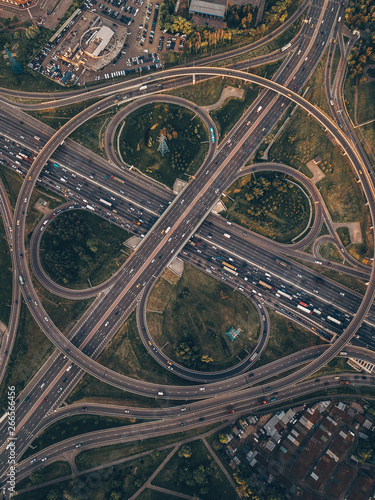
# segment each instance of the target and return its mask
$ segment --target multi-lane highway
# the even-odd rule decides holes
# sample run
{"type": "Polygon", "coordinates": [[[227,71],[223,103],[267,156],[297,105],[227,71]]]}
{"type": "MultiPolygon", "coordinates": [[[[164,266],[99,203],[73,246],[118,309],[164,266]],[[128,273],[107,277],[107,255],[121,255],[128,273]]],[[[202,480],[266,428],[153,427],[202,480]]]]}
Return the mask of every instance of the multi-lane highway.
{"type": "MultiPolygon", "coordinates": [[[[33,188],[43,168],[59,147],[67,153],[65,144],[61,146],[71,132],[88,119],[113,105],[113,97],[110,96],[87,108],[50,137],[35,159],[21,190],[15,211],[13,229],[13,245],[18,273],[24,280],[23,293],[34,316],[46,334],[60,350],[45,365],[27,388],[28,394],[20,404],[18,430],[19,453],[41,427],[44,415],[60,404],[85,371],[111,384],[139,394],[177,399],[193,398],[206,400],[195,404],[205,409],[212,419],[222,417],[223,407],[209,396],[220,396],[223,406],[230,401],[242,402],[238,409],[251,408],[255,399],[265,390],[263,386],[232,392],[249,384],[248,375],[238,375],[223,383],[219,381],[203,388],[198,386],[175,386],[161,387],[155,384],[129,379],[103,367],[94,360],[169,262],[176,256],[201,224],[201,235],[207,250],[206,260],[216,258],[207,245],[215,238],[221,252],[229,251],[237,258],[246,260],[245,241],[234,227],[232,232],[224,226],[230,237],[231,249],[223,246],[223,220],[216,224],[202,223],[220,196],[222,190],[238,176],[241,168],[283,114],[291,100],[296,102],[318,120],[336,139],[348,156],[362,184],[374,221],[374,185],[362,157],[343,131],[323,113],[297,94],[318,62],[334,26],[341,7],[335,2],[325,0],[311,7],[309,14],[310,18],[301,31],[301,42],[298,48],[280,68],[273,82],[236,70],[221,70],[214,68],[179,68],[160,73],[157,77],[166,79],[201,74],[207,76],[229,76],[262,85],[267,88],[245,114],[220,146],[212,145],[203,165],[193,179],[176,198],[160,188],[168,202],[162,203],[154,222],[136,250],[113,280],[109,289],[81,319],[66,338],[59,332],[42,307],[34,290],[26,260],[18,257],[25,252],[24,231],[26,214],[33,188]],[[318,29],[324,21],[327,32],[318,29]]],[[[368,289],[362,301],[356,294],[344,294],[346,306],[352,308],[353,320],[345,319],[345,328],[334,344],[300,370],[272,384],[272,390],[287,395],[296,394],[295,384],[312,374],[341,351],[342,347],[353,337],[371,306],[374,294],[374,276],[371,270],[368,289]]],[[[256,285],[259,269],[273,272],[276,260],[261,262],[259,253],[265,253],[262,247],[248,272],[241,272],[243,292],[259,297],[261,293],[248,290],[256,285]]],[[[275,285],[288,293],[295,279],[296,267],[291,266],[289,271],[276,270],[275,285]],[[283,287],[280,280],[281,275],[285,282],[283,287]]],[[[109,92],[116,92],[120,99],[140,96],[134,82],[131,97],[128,84],[117,84],[108,88],[109,92]]],[[[331,292],[338,296],[332,281],[327,280],[324,287],[316,285],[318,299],[324,302],[331,292]]],[[[307,381],[298,385],[302,394],[312,389],[307,381]]],[[[318,228],[324,207],[318,206],[315,212],[318,228]]],[[[176,428],[176,422],[167,420],[165,430],[176,428]]],[[[7,437],[3,426],[0,432],[3,443],[7,437]]],[[[152,181],[141,179],[143,184],[155,187],[152,181]]],[[[265,300],[270,300],[270,291],[264,291],[265,300]]],[[[200,260],[195,253],[192,257],[198,266],[200,260]]],[[[155,424],[150,424],[150,432],[155,433],[155,424]]],[[[183,423],[195,425],[194,418],[183,423]]],[[[220,275],[231,284],[230,277],[220,275]]],[[[97,188],[105,183],[99,179],[97,188]]],[[[158,91],[156,86],[148,90],[158,91]]],[[[301,290],[305,282],[296,288],[301,290]]],[[[298,352],[296,360],[302,359],[298,352]]],[[[368,272],[360,270],[366,277],[368,272]]],[[[260,300],[257,307],[263,307],[260,300]]],[[[336,309],[343,309],[338,303],[336,309]]],[[[78,98],[73,96],[71,102],[78,98]]]]}

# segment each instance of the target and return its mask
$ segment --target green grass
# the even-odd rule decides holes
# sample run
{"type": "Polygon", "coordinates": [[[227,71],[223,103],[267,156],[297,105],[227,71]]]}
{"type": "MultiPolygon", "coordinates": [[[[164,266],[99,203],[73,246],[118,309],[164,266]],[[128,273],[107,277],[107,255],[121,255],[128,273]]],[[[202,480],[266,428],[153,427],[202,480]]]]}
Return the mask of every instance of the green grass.
{"type": "Polygon", "coordinates": [[[128,499],[143,485],[168,454],[170,450],[166,450],[158,453],[152,453],[146,456],[115,466],[84,475],[49,486],[32,491],[32,497],[27,493],[19,495],[20,499],[44,500],[48,498],[67,498],[71,499],[82,498],[89,498],[93,500],[113,499],[115,498],[128,499]],[[51,491],[55,492],[55,496],[50,497],[51,491]],[[119,496],[113,496],[116,492],[119,496]]]}
{"type": "Polygon", "coordinates": [[[199,106],[209,106],[215,104],[219,99],[225,86],[231,86],[235,87],[238,86],[238,80],[229,78],[222,79],[221,77],[205,79],[201,80],[201,76],[196,76],[196,85],[189,85],[177,88],[165,93],[171,95],[178,96],[193,102],[199,106]]]}
{"type": "Polygon", "coordinates": [[[361,225],[364,247],[363,257],[372,257],[373,245],[369,228],[371,224],[368,210],[363,208],[365,204],[365,199],[360,184],[356,184],[356,179],[347,157],[342,155],[339,149],[333,145],[327,135],[314,120],[301,110],[297,110],[294,116],[271,149],[269,156],[271,160],[291,165],[297,169],[302,167],[316,156],[320,156],[322,160],[319,166],[327,176],[317,184],[334,222],[348,222],[359,221],[361,225]]]}
{"type": "Polygon", "coordinates": [[[233,127],[252,103],[258,96],[261,90],[258,86],[252,85],[244,85],[244,90],[245,90],[243,99],[229,98],[225,102],[220,108],[211,111],[210,114],[217,126],[219,133],[219,141],[221,141],[224,137],[233,127]]]}
{"type": "Polygon", "coordinates": [[[105,158],[106,157],[104,144],[104,140],[106,128],[113,115],[113,108],[87,121],[79,127],[71,134],[70,138],[99,155],[105,158]]]}
{"type": "Polygon", "coordinates": [[[65,418],[52,424],[37,437],[32,443],[33,448],[28,447],[21,459],[25,459],[46,448],[59,442],[72,437],[91,432],[118,427],[126,426],[136,422],[136,419],[118,418],[94,415],[82,414],[65,418]]]}
{"type": "Polygon", "coordinates": [[[287,318],[270,310],[269,310],[271,329],[269,341],[266,348],[260,357],[256,367],[262,366],[278,359],[303,349],[318,345],[325,344],[318,336],[287,318]]]}
{"type": "Polygon", "coordinates": [[[151,357],[141,341],[139,335],[136,320],[136,314],[134,311],[132,314],[100,356],[98,362],[107,367],[117,372],[131,377],[137,379],[155,383],[181,385],[181,379],[160,365],[151,357]]]}
{"type": "Polygon", "coordinates": [[[23,178],[18,174],[1,165],[0,168],[0,176],[5,188],[9,198],[12,209],[14,210],[19,192],[22,186],[23,178]]]}
{"type": "Polygon", "coordinates": [[[186,494],[195,495],[199,495],[199,498],[206,499],[212,498],[226,500],[235,500],[237,496],[227,479],[223,474],[201,440],[190,442],[191,454],[190,458],[178,457],[178,451],[159,473],[151,483],[155,485],[186,494]],[[203,466],[204,473],[199,478],[196,474],[196,471],[203,466]],[[181,479],[184,475],[185,480],[181,479]],[[191,485],[192,481],[195,484],[191,485]]]}
{"type": "Polygon", "coordinates": [[[175,500],[180,497],[172,495],[167,494],[163,492],[161,492],[147,488],[138,496],[138,500],[175,500]]]}
{"type": "Polygon", "coordinates": [[[190,110],[174,105],[165,103],[161,104],[151,104],[131,113],[126,120],[119,140],[121,156],[127,163],[132,164],[146,174],[171,187],[177,177],[188,180],[185,174],[193,175],[197,171],[204,159],[208,150],[208,134],[205,126],[201,119],[190,110]],[[159,143],[158,138],[162,132],[166,137],[169,150],[163,157],[158,150],[159,143]]]}
{"type": "Polygon", "coordinates": [[[358,90],[357,118],[358,124],[375,118],[375,105],[374,101],[375,89],[375,81],[370,82],[359,85],[358,90]]]}
{"type": "Polygon", "coordinates": [[[74,117],[79,113],[100,100],[102,98],[92,98],[81,102],[78,104],[74,104],[66,106],[58,107],[52,107],[48,109],[37,111],[27,111],[27,113],[42,122],[57,130],[67,123],[70,119],[74,117]]]}
{"type": "Polygon", "coordinates": [[[122,243],[131,236],[128,232],[119,227],[104,220],[93,214],[81,210],[65,212],[51,221],[44,232],[41,242],[41,248],[40,255],[42,264],[45,270],[53,280],[71,288],[89,288],[89,283],[94,286],[103,282],[116,272],[125,261],[129,254],[122,243]]]}
{"type": "Polygon", "coordinates": [[[2,384],[0,386],[0,392],[1,408],[3,412],[6,408],[7,404],[6,394],[8,386],[13,385],[16,387],[16,394],[20,393],[29,381],[39,369],[48,356],[52,353],[53,347],[51,343],[40,329],[25,305],[22,305],[19,326],[14,346],[5,374],[2,384]]]}
{"type": "Polygon", "coordinates": [[[71,468],[68,462],[62,461],[56,461],[39,470],[37,470],[26,478],[17,483],[17,491],[27,488],[31,487],[69,475],[72,473],[71,468]]]}
{"type": "MultiPolygon", "coordinates": [[[[237,363],[247,355],[245,348],[250,352],[255,347],[259,332],[259,317],[252,303],[239,293],[228,286],[185,264],[184,273],[176,285],[172,285],[161,278],[151,294],[151,304],[159,303],[157,310],[163,312],[148,312],[147,318],[151,334],[159,349],[164,345],[163,351],[167,356],[188,367],[200,370],[217,370],[226,368],[237,363]],[[242,331],[233,342],[225,334],[232,326],[236,329],[240,327],[242,331]],[[202,356],[210,356],[212,362],[202,362],[202,356]]],[[[155,311],[155,306],[148,305],[149,311],[155,311]]]]}
{"type": "Polygon", "coordinates": [[[309,378],[315,378],[320,377],[331,374],[347,372],[356,372],[347,362],[347,358],[336,357],[325,366],[309,378]]]}
{"type": "Polygon", "coordinates": [[[326,62],[327,62],[328,52],[327,48],[324,49],[324,56],[320,60],[314,72],[311,77],[305,85],[308,90],[305,95],[305,99],[317,106],[321,109],[329,116],[331,116],[330,111],[329,105],[327,101],[325,93],[324,78],[326,62]]]}
{"type": "Polygon", "coordinates": [[[375,122],[374,122],[361,126],[361,130],[369,146],[367,146],[363,141],[362,143],[371,161],[372,156],[370,154],[369,149],[370,147],[372,152],[375,151],[375,122]]]}
{"type": "Polygon", "coordinates": [[[128,443],[122,443],[83,451],[77,455],[75,460],[78,470],[82,471],[131,456],[142,452],[159,448],[175,443],[181,440],[186,440],[205,433],[217,427],[218,424],[212,424],[212,425],[200,427],[199,428],[154,438],[142,439],[128,443]]]}
{"type": "Polygon", "coordinates": [[[348,228],[346,227],[340,227],[338,228],[337,229],[337,233],[340,238],[342,242],[345,247],[349,246],[351,244],[350,233],[348,228]]]}
{"type": "Polygon", "coordinates": [[[332,60],[331,73],[331,82],[333,83],[336,73],[340,58],[341,54],[340,51],[340,47],[338,43],[334,45],[334,55],[332,60]]]}
{"type": "Polygon", "coordinates": [[[234,182],[222,199],[228,209],[222,213],[226,218],[258,233],[281,242],[290,242],[306,228],[309,221],[310,207],[306,194],[294,182],[289,182],[290,178],[280,174],[270,172],[245,176],[234,182]]]}
{"type": "Polygon", "coordinates": [[[335,244],[334,244],[330,242],[324,242],[320,247],[319,251],[321,256],[325,259],[334,262],[342,263],[343,260],[335,244]]]}
{"type": "Polygon", "coordinates": [[[0,217],[0,279],[1,283],[0,292],[0,320],[7,325],[9,320],[10,315],[12,294],[12,265],[9,246],[2,219],[0,217]]]}

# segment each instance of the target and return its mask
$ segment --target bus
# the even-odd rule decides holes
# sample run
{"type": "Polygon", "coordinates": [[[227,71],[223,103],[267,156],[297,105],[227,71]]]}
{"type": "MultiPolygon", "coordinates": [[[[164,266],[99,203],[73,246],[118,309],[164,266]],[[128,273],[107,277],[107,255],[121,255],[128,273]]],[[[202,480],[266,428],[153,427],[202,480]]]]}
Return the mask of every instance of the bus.
{"type": "Polygon", "coordinates": [[[228,263],[223,261],[222,264],[228,268],[233,269],[231,270],[236,270],[236,267],[231,264],[228,263]]]}
{"type": "Polygon", "coordinates": [[[100,199],[99,201],[109,207],[113,206],[111,205],[113,204],[104,199],[100,199]]]}
{"type": "Polygon", "coordinates": [[[273,290],[273,287],[267,283],[263,282],[264,281],[259,280],[258,284],[269,290],[273,290]]]}
{"type": "Polygon", "coordinates": [[[292,296],[280,290],[278,290],[277,293],[282,296],[289,299],[290,300],[292,300],[292,296]]]}
{"type": "Polygon", "coordinates": [[[320,316],[321,315],[321,311],[317,309],[314,308],[313,311],[314,313],[320,316]]]}
{"type": "Polygon", "coordinates": [[[23,276],[20,275],[19,277],[19,281],[21,285],[24,285],[24,281],[23,276]]]}
{"type": "Polygon", "coordinates": [[[210,129],[212,143],[216,142],[215,141],[215,137],[214,130],[211,126],[210,129]]]}
{"type": "Polygon", "coordinates": [[[285,262],[278,259],[276,259],[276,263],[284,267],[289,269],[290,267],[290,265],[285,262]]]}
{"type": "Polygon", "coordinates": [[[287,44],[280,49],[280,52],[284,52],[286,50],[291,47],[291,43],[289,43],[287,44]]]}
{"type": "Polygon", "coordinates": [[[327,316],[327,320],[329,320],[334,323],[338,325],[341,325],[342,324],[341,321],[338,320],[330,316],[327,316]]]}
{"type": "Polygon", "coordinates": [[[299,303],[297,306],[297,308],[300,310],[306,313],[307,314],[312,314],[312,311],[305,307],[300,305],[299,303]]]}
{"type": "Polygon", "coordinates": [[[225,264],[222,270],[227,271],[232,274],[236,276],[238,276],[238,272],[235,271],[235,270],[228,267],[227,268],[225,264]]]}
{"type": "Polygon", "coordinates": [[[86,207],[88,210],[95,211],[95,208],[94,207],[90,205],[86,205],[86,207]]]}

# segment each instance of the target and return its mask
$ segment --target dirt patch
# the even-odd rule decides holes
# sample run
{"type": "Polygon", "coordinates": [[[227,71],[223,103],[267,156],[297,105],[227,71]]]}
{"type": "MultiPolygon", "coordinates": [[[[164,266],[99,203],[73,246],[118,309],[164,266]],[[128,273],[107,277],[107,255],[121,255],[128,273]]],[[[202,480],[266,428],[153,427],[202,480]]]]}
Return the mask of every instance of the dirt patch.
{"type": "Polygon", "coordinates": [[[215,104],[208,106],[202,108],[208,112],[212,110],[219,108],[228,98],[236,98],[242,100],[244,96],[244,89],[241,89],[229,86],[225,86],[218,101],[215,104]]]}
{"type": "Polygon", "coordinates": [[[363,241],[361,227],[359,222],[353,222],[349,223],[332,223],[332,224],[336,231],[338,227],[345,227],[349,230],[351,242],[354,244],[358,244],[357,243],[361,244],[363,241]]]}
{"type": "Polygon", "coordinates": [[[319,181],[325,177],[325,175],[323,172],[314,161],[310,160],[306,165],[309,169],[312,174],[313,174],[313,178],[311,179],[314,184],[318,183],[319,181]]]}

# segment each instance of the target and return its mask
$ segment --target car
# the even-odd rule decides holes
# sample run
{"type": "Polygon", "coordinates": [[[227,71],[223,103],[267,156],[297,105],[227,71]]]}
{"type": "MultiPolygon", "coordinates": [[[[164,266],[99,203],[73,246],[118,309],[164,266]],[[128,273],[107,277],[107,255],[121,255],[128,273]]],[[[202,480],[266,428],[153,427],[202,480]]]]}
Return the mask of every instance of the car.
{"type": "Polygon", "coordinates": [[[63,382],[66,382],[67,381],[67,377],[63,377],[65,378],[61,381],[63,382]]]}
{"type": "Polygon", "coordinates": [[[57,393],[60,393],[63,389],[61,386],[57,391],[57,393]]]}
{"type": "Polygon", "coordinates": [[[199,391],[205,391],[206,388],[205,387],[201,387],[200,386],[199,391]]]}
{"type": "Polygon", "coordinates": [[[48,318],[49,317],[44,317],[44,319],[47,323],[49,321],[48,318]]]}
{"type": "Polygon", "coordinates": [[[185,422],[181,422],[180,425],[180,426],[184,426],[185,424],[185,422]]]}
{"type": "Polygon", "coordinates": [[[48,400],[48,396],[46,396],[43,401],[46,402],[48,400]]]}
{"type": "Polygon", "coordinates": [[[123,413],[128,413],[131,411],[127,409],[123,411],[125,412],[123,413]]]}
{"type": "Polygon", "coordinates": [[[74,447],[79,448],[83,445],[80,443],[79,443],[74,447]]]}
{"type": "Polygon", "coordinates": [[[36,458],[35,458],[31,460],[30,463],[34,463],[36,460],[36,458]]]}
{"type": "Polygon", "coordinates": [[[107,327],[109,325],[109,321],[107,321],[104,326],[107,327]]]}
{"type": "Polygon", "coordinates": [[[187,409],[188,408],[185,407],[181,408],[181,411],[186,411],[187,409]]]}
{"type": "Polygon", "coordinates": [[[41,462],[45,462],[46,461],[48,457],[45,457],[41,459],[41,462]]]}

